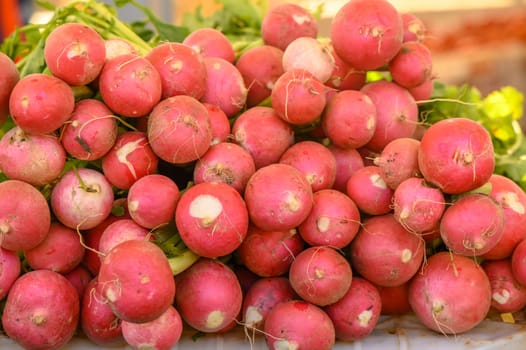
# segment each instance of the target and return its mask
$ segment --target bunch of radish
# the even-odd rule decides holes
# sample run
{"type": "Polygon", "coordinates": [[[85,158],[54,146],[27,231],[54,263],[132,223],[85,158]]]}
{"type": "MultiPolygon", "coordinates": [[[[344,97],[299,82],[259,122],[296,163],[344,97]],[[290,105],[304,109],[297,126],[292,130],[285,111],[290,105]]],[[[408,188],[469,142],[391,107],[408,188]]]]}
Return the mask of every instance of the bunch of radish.
{"type": "Polygon", "coordinates": [[[0,140],[0,222],[2,330],[24,348],[55,349],[82,335],[99,346],[129,345],[135,348],[169,349],[180,340],[184,326],[204,334],[225,333],[242,326],[250,337],[262,337],[270,349],[331,349],[337,341],[357,341],[370,335],[381,316],[413,313],[428,329],[445,334],[458,334],[475,328],[492,311],[514,313],[526,307],[526,193],[512,180],[495,173],[494,147],[487,129],[471,119],[453,117],[427,126],[419,117],[419,105],[431,97],[434,75],[430,52],[425,45],[425,25],[414,15],[399,12],[387,0],[349,0],[334,17],[329,38],[319,37],[316,19],[307,9],[292,3],[277,5],[266,12],[261,29],[262,43],[239,52],[221,31],[208,28],[192,32],[183,42],[164,42],[145,52],[122,38],[107,38],[84,23],[61,23],[48,34],[44,49],[47,72],[21,75],[13,59],[0,53],[0,117],[4,125],[0,140]],[[368,80],[368,72],[382,72],[383,79],[368,80]],[[76,94],[82,87],[94,92],[88,96],[76,94]]]}

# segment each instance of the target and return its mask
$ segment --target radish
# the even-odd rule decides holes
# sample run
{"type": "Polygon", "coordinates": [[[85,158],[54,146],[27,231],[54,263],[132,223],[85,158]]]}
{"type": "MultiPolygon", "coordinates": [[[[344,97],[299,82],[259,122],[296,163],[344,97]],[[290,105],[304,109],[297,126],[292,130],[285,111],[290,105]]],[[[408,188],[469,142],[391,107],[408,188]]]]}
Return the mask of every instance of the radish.
{"type": "Polygon", "coordinates": [[[87,287],[89,283],[93,278],[92,273],[85,267],[79,264],[72,270],[68,272],[63,274],[67,279],[74,287],[76,289],[80,299],[82,299],[87,287]]]}
{"type": "Polygon", "coordinates": [[[24,181],[37,187],[52,183],[59,177],[64,168],[66,161],[66,153],[60,142],[56,136],[52,134],[29,134],[25,132],[18,126],[14,126],[5,133],[0,140],[0,168],[5,176],[9,178],[24,181]]]}
{"type": "Polygon", "coordinates": [[[44,56],[47,67],[53,75],[63,80],[70,85],[78,86],[83,85],[87,85],[96,79],[100,73],[106,61],[106,49],[105,42],[101,35],[94,29],[90,26],[79,23],[63,23],[53,29],[46,38],[44,46],[44,56]]]}
{"type": "Polygon", "coordinates": [[[366,71],[355,69],[343,60],[335,52],[332,43],[329,42],[328,47],[329,53],[332,57],[334,61],[333,70],[330,77],[325,83],[328,87],[336,89],[340,91],[343,90],[360,90],[366,82],[366,71]]]}
{"type": "Polygon", "coordinates": [[[206,333],[211,333],[219,331],[233,322],[240,313],[242,305],[242,292],[241,287],[233,271],[223,263],[218,260],[202,258],[186,270],[176,276],[176,280],[178,287],[178,291],[175,297],[175,306],[180,313],[183,319],[188,325],[197,330],[206,333]]]}
{"type": "Polygon", "coordinates": [[[272,106],[279,116],[288,123],[295,125],[302,125],[312,123],[318,119],[325,108],[326,102],[325,85],[311,73],[303,69],[292,69],[284,73],[276,80],[270,96],[272,106]]]}
{"type": "Polygon", "coordinates": [[[244,266],[239,263],[235,263],[230,266],[239,281],[240,285],[242,289],[243,297],[247,294],[248,291],[254,283],[260,279],[260,276],[257,275],[244,266]]]}
{"type": "Polygon", "coordinates": [[[510,258],[511,260],[511,264],[512,274],[516,281],[523,286],[526,286],[526,238],[518,243],[514,249],[512,254],[510,258]]]}
{"type": "Polygon", "coordinates": [[[380,169],[381,176],[389,187],[395,190],[400,183],[409,178],[421,176],[418,165],[418,152],[420,145],[420,141],[410,137],[401,137],[393,140],[386,144],[378,156],[373,161],[380,169]]]}
{"type": "Polygon", "coordinates": [[[234,142],[240,145],[244,148],[251,154],[257,169],[278,162],[281,156],[294,142],[294,131],[290,125],[282,119],[279,116],[273,108],[262,106],[257,106],[248,109],[242,113],[233,121],[232,132],[234,142]]]}
{"type": "Polygon", "coordinates": [[[63,274],[70,272],[79,265],[82,260],[85,250],[80,241],[78,233],[74,230],[59,223],[52,222],[50,226],[49,231],[45,238],[40,244],[33,248],[23,251],[26,263],[34,270],[41,269],[48,269],[63,274]]]}
{"type": "Polygon", "coordinates": [[[490,282],[492,294],[492,308],[500,313],[513,313],[522,310],[526,305],[526,286],[521,285],[514,277],[512,267],[512,263],[510,258],[495,260],[486,260],[481,265],[490,282]]]}
{"type": "Polygon", "coordinates": [[[243,194],[247,183],[249,179],[256,170],[254,161],[250,153],[240,145],[229,142],[221,142],[211,146],[205,154],[195,163],[193,173],[193,179],[196,184],[207,182],[220,182],[225,183],[231,186],[241,194],[243,194]]]}
{"type": "Polygon", "coordinates": [[[136,223],[135,221],[130,218],[122,218],[114,221],[107,226],[103,231],[99,239],[97,249],[101,261],[104,260],[105,256],[118,244],[128,240],[146,240],[150,239],[150,232],[145,228],[136,223]]]}
{"type": "Polygon", "coordinates": [[[421,272],[415,275],[409,286],[409,301],[412,309],[420,322],[430,329],[443,334],[460,334],[471,330],[484,320],[491,306],[491,287],[488,277],[480,266],[471,258],[448,252],[438,252],[429,257],[421,272]]]}
{"type": "Polygon", "coordinates": [[[151,113],[148,120],[147,132],[149,144],[156,155],[164,161],[174,164],[185,164],[193,161],[199,158],[207,151],[211,144],[212,136],[209,117],[207,108],[200,102],[191,96],[179,95],[164,100],[157,104],[151,113]]]}
{"type": "Polygon", "coordinates": [[[9,109],[13,120],[23,131],[33,134],[45,134],[53,132],[62,126],[70,117],[74,109],[75,104],[73,92],[69,85],[62,80],[56,77],[39,73],[34,73],[22,77],[12,89],[9,101],[9,109]]]}
{"type": "Polygon", "coordinates": [[[442,192],[436,188],[429,186],[422,178],[410,177],[399,184],[394,191],[393,198],[393,214],[396,220],[410,232],[421,234],[432,230],[439,225],[443,214],[446,209],[446,205],[444,196],[442,192]]]}
{"type": "Polygon", "coordinates": [[[404,33],[403,41],[406,42],[410,41],[414,41],[423,42],[427,35],[427,30],[426,26],[422,20],[414,14],[406,12],[402,12],[401,15],[403,25],[404,33]]]}
{"type": "Polygon", "coordinates": [[[495,163],[493,144],[489,132],[481,125],[475,121],[465,118],[448,118],[440,121],[432,125],[427,129],[422,137],[418,156],[419,169],[426,180],[448,194],[458,194],[472,190],[481,186],[489,180],[494,171],[495,163]]]}
{"type": "Polygon", "coordinates": [[[51,214],[49,205],[44,195],[31,185],[25,182],[18,180],[6,180],[0,183],[0,208],[2,208],[0,214],[0,246],[4,249],[15,251],[22,251],[34,248],[46,238],[51,224],[51,214]]]}
{"type": "Polygon", "coordinates": [[[128,209],[130,216],[135,222],[144,227],[150,229],[158,228],[167,224],[173,220],[175,213],[175,209],[180,196],[180,192],[178,186],[173,180],[166,176],[161,174],[149,174],[139,179],[132,184],[128,191],[127,197],[128,209]]]}
{"type": "Polygon", "coordinates": [[[137,349],[145,348],[164,349],[170,349],[177,344],[182,335],[183,327],[183,322],[179,313],[174,306],[170,306],[163,314],[156,319],[152,321],[144,323],[135,323],[123,321],[121,325],[123,336],[127,344],[137,349]]]}
{"type": "Polygon", "coordinates": [[[404,42],[399,52],[389,63],[388,69],[394,82],[406,88],[413,88],[422,84],[431,79],[433,71],[433,61],[431,52],[425,44],[417,41],[410,41],[408,42],[404,42]]]}
{"type": "Polygon", "coordinates": [[[136,49],[130,42],[123,38],[117,37],[109,38],[104,40],[106,56],[106,60],[110,60],[115,57],[126,54],[138,54],[136,49]]]}
{"type": "Polygon", "coordinates": [[[319,306],[324,306],[335,303],[345,295],[350,287],[353,276],[350,264],[343,255],[333,248],[326,246],[312,246],[299,253],[295,258],[290,267],[289,274],[289,280],[291,285],[294,290],[303,300],[319,306]]]}
{"type": "Polygon", "coordinates": [[[280,158],[279,163],[292,166],[304,174],[311,186],[313,192],[324,189],[328,189],[332,187],[334,183],[336,175],[336,160],[327,147],[320,143],[314,141],[306,140],[297,142],[285,151],[280,158]]]}
{"type": "Polygon", "coordinates": [[[125,321],[141,323],[151,321],[162,315],[173,302],[176,288],[174,278],[167,258],[158,246],[147,240],[127,240],[114,246],[104,258],[101,265],[98,276],[102,296],[109,304],[116,316],[125,321]]]}
{"type": "Polygon", "coordinates": [[[226,142],[229,138],[231,134],[231,127],[229,118],[226,115],[218,106],[208,103],[202,103],[206,108],[208,112],[209,117],[212,136],[211,145],[214,145],[221,142],[226,142]]]}
{"type": "Polygon", "coordinates": [[[191,47],[196,52],[204,58],[211,57],[220,58],[234,64],[235,56],[235,52],[231,42],[229,41],[228,37],[219,30],[214,28],[205,28],[198,28],[193,31],[183,39],[182,44],[191,47]]]}
{"type": "Polygon", "coordinates": [[[324,311],[328,314],[334,325],[337,339],[345,341],[356,341],[361,340],[370,335],[377,324],[380,318],[382,307],[380,294],[377,288],[370,282],[365,279],[358,277],[354,277],[350,286],[346,294],[336,302],[324,307],[324,311]]]}
{"type": "Polygon", "coordinates": [[[328,102],[326,108],[321,117],[321,125],[324,132],[333,145],[344,149],[351,148],[359,148],[366,145],[370,141],[374,134],[376,129],[377,119],[376,107],[370,97],[360,91],[352,90],[343,90],[335,94],[328,102]]]}
{"type": "Polygon", "coordinates": [[[18,279],[22,271],[22,265],[21,260],[17,252],[8,250],[4,248],[0,247],[0,301],[4,300],[8,294],[9,291],[14,282],[18,279]]]}
{"type": "Polygon", "coordinates": [[[306,36],[302,36],[295,39],[287,45],[283,53],[282,62],[284,71],[289,71],[295,69],[303,69],[309,72],[320,81],[324,83],[328,81],[334,69],[335,62],[327,45],[315,38],[306,36]]]}
{"type": "Polygon", "coordinates": [[[424,242],[420,237],[408,231],[396,221],[392,214],[385,214],[364,218],[361,229],[351,243],[348,249],[351,264],[355,272],[375,284],[381,286],[398,286],[408,281],[420,270],[424,257],[424,242]]]}
{"type": "MultiPolygon", "coordinates": [[[[408,90],[415,100],[416,101],[422,101],[429,100],[432,96],[434,88],[434,77],[430,77],[430,78],[426,80],[422,83],[421,84],[414,87],[408,89],[408,90]]],[[[417,130],[418,132],[418,128],[417,126],[417,130]]]]}
{"type": "Polygon", "coordinates": [[[81,300],[80,322],[80,326],[83,333],[90,341],[99,346],[114,346],[123,345],[124,341],[122,334],[122,321],[113,312],[109,304],[105,300],[101,292],[102,289],[97,277],[94,277],[88,284],[81,300]]]}
{"type": "Polygon", "coordinates": [[[20,75],[15,63],[11,58],[2,52],[0,52],[0,86],[2,87],[0,90],[0,125],[4,123],[7,119],[9,114],[9,102],[11,93],[14,87],[20,79],[20,75]]]}
{"type": "Polygon", "coordinates": [[[70,118],[64,125],[61,131],[60,139],[63,146],[67,153],[77,159],[90,161],[99,159],[103,156],[114,146],[118,133],[118,125],[115,117],[107,106],[101,101],[94,99],[84,99],[77,102],[70,118]]]}
{"type": "Polygon", "coordinates": [[[259,169],[250,177],[246,187],[244,196],[251,221],[257,226],[264,230],[289,230],[298,226],[306,219],[312,207],[312,198],[313,194],[311,186],[304,174],[292,166],[285,164],[275,163],[259,169]]]}
{"type": "Polygon", "coordinates": [[[334,183],[332,188],[342,192],[346,193],[346,185],[348,180],[356,170],[364,167],[364,161],[360,153],[356,149],[352,148],[343,148],[330,144],[328,148],[336,159],[336,175],[334,183]]]}
{"type": "Polygon", "coordinates": [[[264,328],[264,332],[267,345],[271,350],[290,349],[321,350],[325,350],[332,349],[335,344],[335,328],[329,316],[319,307],[305,301],[299,300],[293,300],[287,302],[279,303],[268,313],[264,328]]]}
{"type": "Polygon", "coordinates": [[[418,108],[414,99],[408,90],[392,82],[384,80],[380,80],[365,84],[360,91],[370,97],[376,107],[376,126],[374,134],[366,146],[373,151],[380,152],[392,140],[403,137],[412,137],[416,129],[418,122],[418,108]]]}
{"type": "Polygon", "coordinates": [[[175,220],[178,232],[188,248],[200,256],[212,258],[224,256],[231,253],[238,248],[246,236],[248,228],[248,214],[245,203],[241,195],[232,187],[225,183],[217,182],[196,184],[185,190],[176,206],[175,215],[175,220]]]}
{"type": "Polygon", "coordinates": [[[52,190],[50,200],[50,205],[53,213],[60,222],[66,226],[75,229],[84,230],[92,228],[98,225],[108,217],[111,211],[114,198],[114,194],[111,185],[103,174],[96,170],[88,168],[79,168],[81,169],[70,170],[65,173],[56,184],[52,190]]]}
{"type": "Polygon", "coordinates": [[[357,205],[361,212],[371,215],[380,215],[388,213],[392,210],[391,205],[394,192],[390,187],[388,187],[381,175],[379,167],[374,165],[368,165],[356,170],[349,178],[346,185],[346,193],[354,202],[357,205]]]}
{"type": "Polygon", "coordinates": [[[301,37],[307,37],[316,38],[318,35],[318,23],[312,14],[304,7],[300,5],[292,3],[277,4],[270,8],[268,12],[264,15],[261,25],[261,36],[265,44],[273,46],[283,50],[295,39],[301,37]]]}
{"type": "Polygon", "coordinates": [[[484,194],[476,193],[465,194],[446,208],[440,221],[440,231],[443,242],[453,253],[469,256],[479,256],[487,252],[493,247],[497,245],[503,234],[504,224],[504,216],[502,207],[491,197],[484,194]]]}
{"type": "Polygon", "coordinates": [[[5,302],[2,315],[2,327],[6,335],[24,348],[29,349],[56,349],[62,347],[72,339],[76,332],[79,319],[80,305],[79,298],[76,290],[70,282],[59,273],[48,270],[33,270],[25,273],[14,282],[5,302]]]}
{"type": "Polygon", "coordinates": [[[313,193],[313,206],[308,216],[298,227],[298,231],[305,242],[312,246],[319,246],[323,245],[332,247],[337,249],[341,249],[348,245],[356,235],[360,227],[360,213],[358,207],[348,196],[343,193],[333,189],[326,189],[313,193]]]}
{"type": "Polygon", "coordinates": [[[304,249],[305,243],[298,233],[296,229],[279,231],[265,231],[258,228],[253,225],[250,225],[245,239],[234,253],[246,268],[260,277],[276,277],[284,275],[288,272],[295,257],[298,254],[304,249]]]}
{"type": "Polygon", "coordinates": [[[98,84],[100,94],[104,102],[114,113],[122,116],[135,118],[147,115],[151,112],[153,108],[160,100],[162,96],[162,83],[160,74],[149,60],[142,56],[134,54],[126,54],[117,56],[106,62],[99,76],[98,84]]]}
{"type": "Polygon", "coordinates": [[[252,107],[257,105],[269,97],[276,81],[284,72],[282,61],[284,51],[278,48],[270,45],[262,45],[250,48],[243,52],[236,61],[235,65],[241,74],[248,90],[246,103],[247,107],[252,107]]]}
{"type": "Polygon", "coordinates": [[[249,329],[253,329],[260,330],[264,328],[265,320],[271,309],[279,303],[291,300],[298,299],[298,297],[291,286],[287,277],[267,277],[258,279],[251,285],[243,299],[242,312],[242,320],[243,326],[249,329]]]}
{"type": "Polygon", "coordinates": [[[380,295],[381,301],[381,315],[403,315],[407,314],[411,312],[411,306],[409,303],[409,285],[411,281],[410,279],[409,281],[400,285],[390,287],[384,286],[379,286],[375,285],[380,295]]]}
{"type": "Polygon", "coordinates": [[[201,55],[191,48],[181,43],[173,42],[164,42],[154,47],[146,54],[145,58],[149,60],[160,74],[162,86],[162,99],[178,95],[187,95],[199,99],[204,95],[207,77],[204,63],[201,55]]]}
{"type": "Polygon", "coordinates": [[[345,61],[353,67],[363,70],[372,70],[382,68],[399,52],[403,39],[404,32],[401,15],[393,5],[387,0],[350,0],[336,12],[331,22],[330,37],[336,53],[345,61]]]}

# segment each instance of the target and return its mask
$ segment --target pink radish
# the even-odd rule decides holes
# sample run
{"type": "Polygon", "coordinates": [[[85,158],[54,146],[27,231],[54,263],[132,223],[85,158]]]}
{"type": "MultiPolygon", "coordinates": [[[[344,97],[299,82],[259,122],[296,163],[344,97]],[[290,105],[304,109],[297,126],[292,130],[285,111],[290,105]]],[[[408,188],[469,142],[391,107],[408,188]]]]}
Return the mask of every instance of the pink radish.
{"type": "Polygon", "coordinates": [[[328,50],[334,61],[333,70],[330,77],[325,83],[329,87],[339,90],[357,90],[361,89],[366,82],[366,72],[362,70],[355,69],[343,60],[335,52],[332,43],[329,43],[328,50]]]}
{"type": "Polygon", "coordinates": [[[44,240],[48,233],[51,222],[51,214],[49,205],[44,195],[31,185],[25,182],[18,180],[7,180],[0,183],[0,206],[2,209],[0,215],[0,246],[4,249],[15,251],[22,251],[34,248],[44,240]]]}
{"type": "Polygon", "coordinates": [[[522,286],[526,286],[526,239],[519,242],[516,246],[510,258],[511,260],[511,265],[512,273],[516,281],[522,286]]]}
{"type": "Polygon", "coordinates": [[[11,93],[14,87],[20,79],[20,75],[15,63],[11,58],[2,52],[0,52],[0,86],[2,87],[0,90],[0,125],[3,124],[8,117],[9,113],[9,102],[11,93]]]}
{"type": "Polygon", "coordinates": [[[243,198],[234,188],[227,184],[218,182],[196,184],[185,190],[176,206],[175,217],[176,226],[182,239],[190,250],[203,257],[216,258],[232,253],[243,241],[247,233],[249,221],[248,212],[243,198]]]}
{"type": "Polygon", "coordinates": [[[226,142],[229,138],[231,134],[231,128],[230,121],[226,114],[217,106],[209,103],[203,103],[207,110],[209,115],[211,131],[212,135],[211,146],[221,142],[226,142]]]}
{"type": "Polygon", "coordinates": [[[410,279],[409,281],[403,284],[395,286],[390,287],[382,286],[376,286],[381,298],[381,315],[403,315],[407,314],[411,312],[411,307],[408,296],[409,294],[409,285],[411,281],[410,279]]]}
{"type": "Polygon", "coordinates": [[[418,152],[420,145],[420,141],[410,137],[401,137],[393,140],[386,144],[380,153],[378,157],[374,158],[374,164],[379,167],[382,177],[388,186],[394,190],[403,181],[409,178],[414,177],[421,176],[418,165],[418,152]]]}
{"type": "Polygon", "coordinates": [[[112,248],[121,243],[128,240],[150,240],[150,232],[145,228],[136,223],[135,221],[130,218],[120,218],[109,224],[103,231],[99,239],[97,249],[101,262],[106,255],[110,252],[112,248]]]}
{"type": "Polygon", "coordinates": [[[8,250],[4,248],[0,247],[0,300],[4,300],[8,294],[9,291],[14,282],[18,279],[22,271],[22,265],[21,260],[17,252],[8,250]]]}
{"type": "Polygon", "coordinates": [[[430,329],[443,334],[460,334],[471,330],[484,320],[491,306],[491,287],[488,277],[480,266],[471,258],[448,252],[438,252],[429,257],[421,272],[415,275],[409,286],[409,302],[416,316],[424,325],[430,329]]]}
{"type": "Polygon", "coordinates": [[[405,42],[410,41],[414,41],[423,42],[427,34],[427,30],[426,26],[422,20],[413,13],[403,12],[401,15],[404,30],[404,34],[403,41],[405,42]]]}
{"type": "Polygon", "coordinates": [[[416,86],[408,89],[408,90],[415,100],[416,101],[420,101],[429,100],[432,96],[434,88],[434,77],[431,77],[419,85],[416,86]]]}
{"type": "Polygon", "coordinates": [[[68,272],[63,274],[67,279],[74,287],[77,291],[79,298],[83,299],[82,298],[90,281],[93,279],[93,274],[85,267],[80,264],[75,267],[75,268],[68,272]]]}
{"type": "Polygon", "coordinates": [[[364,161],[360,153],[356,149],[352,148],[345,149],[334,145],[329,145],[328,148],[336,159],[336,174],[335,181],[332,188],[345,193],[346,191],[346,185],[348,180],[356,170],[364,167],[364,161]]]}
{"type": "Polygon", "coordinates": [[[409,89],[418,86],[431,79],[433,71],[433,61],[431,52],[426,45],[417,41],[411,41],[403,43],[398,54],[389,62],[388,68],[392,78],[397,84],[409,89]]]}
{"type": "Polygon", "coordinates": [[[123,38],[118,37],[109,38],[104,40],[105,46],[106,60],[110,60],[115,57],[126,54],[138,54],[136,49],[130,42],[123,38]]]}
{"type": "Polygon", "coordinates": [[[282,63],[284,71],[287,71],[295,69],[303,69],[309,72],[320,81],[324,83],[328,81],[334,69],[334,60],[327,45],[315,38],[303,36],[293,40],[293,41],[288,44],[284,51],[282,59],[282,63]]]}
{"type": "Polygon", "coordinates": [[[357,205],[361,212],[372,215],[380,215],[385,214],[391,211],[392,199],[394,192],[390,187],[388,187],[381,175],[380,168],[374,165],[369,165],[356,170],[349,178],[346,185],[346,193],[354,202],[357,205]]]}
{"type": "Polygon", "coordinates": [[[234,63],[235,57],[235,52],[231,42],[229,41],[228,37],[219,30],[214,28],[203,28],[199,28],[192,31],[181,43],[192,48],[196,52],[204,58],[209,57],[221,58],[231,63],[234,63]]]}
{"type": "Polygon", "coordinates": [[[439,121],[428,128],[422,137],[418,156],[419,169],[426,180],[448,194],[458,194],[472,190],[481,186],[489,180],[494,171],[495,163],[493,144],[489,132],[480,124],[470,119],[464,118],[450,118],[439,121]]]}
{"type": "Polygon", "coordinates": [[[490,282],[492,293],[492,308],[500,313],[513,313],[522,310],[526,305],[526,286],[521,285],[515,278],[513,274],[511,259],[507,258],[506,259],[494,260],[486,260],[481,265],[490,282]]]}

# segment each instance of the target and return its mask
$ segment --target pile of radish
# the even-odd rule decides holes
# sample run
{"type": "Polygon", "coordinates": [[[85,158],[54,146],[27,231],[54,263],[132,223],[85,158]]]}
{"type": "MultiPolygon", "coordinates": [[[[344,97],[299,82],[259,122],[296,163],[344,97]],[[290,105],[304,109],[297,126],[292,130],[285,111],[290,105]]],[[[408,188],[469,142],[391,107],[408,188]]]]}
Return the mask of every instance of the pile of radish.
{"type": "Polygon", "coordinates": [[[423,23],[413,15],[400,12],[386,0],[349,0],[334,17],[329,38],[320,37],[315,17],[307,9],[289,2],[269,9],[261,25],[262,43],[239,52],[221,31],[209,28],[194,31],[181,42],[164,42],[147,51],[121,38],[109,38],[84,23],[67,22],[57,26],[47,36],[44,49],[45,73],[20,74],[14,59],[0,52],[0,116],[3,126],[0,142],[0,226],[2,329],[6,336],[28,349],[57,349],[79,335],[102,347],[126,344],[137,349],[169,349],[179,342],[184,327],[205,335],[245,328],[248,349],[254,337],[264,339],[269,349],[330,349],[338,342],[358,341],[370,335],[381,316],[413,313],[428,329],[444,334],[458,334],[473,329],[493,311],[512,314],[526,307],[526,194],[513,180],[495,173],[494,145],[486,128],[471,119],[454,117],[429,125],[419,116],[419,105],[430,98],[435,77],[423,23]],[[382,79],[370,80],[368,72],[381,72],[382,79]],[[93,93],[87,96],[78,93],[84,87],[93,93]]]}

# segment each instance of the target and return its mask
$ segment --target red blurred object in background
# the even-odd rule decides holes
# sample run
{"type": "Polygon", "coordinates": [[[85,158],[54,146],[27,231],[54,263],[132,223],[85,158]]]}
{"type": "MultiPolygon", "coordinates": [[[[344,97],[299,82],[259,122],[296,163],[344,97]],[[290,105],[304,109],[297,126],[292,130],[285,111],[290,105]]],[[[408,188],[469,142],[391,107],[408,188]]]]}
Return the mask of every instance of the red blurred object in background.
{"type": "Polygon", "coordinates": [[[6,37],[10,35],[16,28],[22,24],[22,18],[19,4],[19,0],[2,0],[0,3],[0,43],[6,37]]]}

